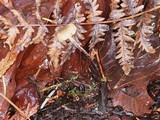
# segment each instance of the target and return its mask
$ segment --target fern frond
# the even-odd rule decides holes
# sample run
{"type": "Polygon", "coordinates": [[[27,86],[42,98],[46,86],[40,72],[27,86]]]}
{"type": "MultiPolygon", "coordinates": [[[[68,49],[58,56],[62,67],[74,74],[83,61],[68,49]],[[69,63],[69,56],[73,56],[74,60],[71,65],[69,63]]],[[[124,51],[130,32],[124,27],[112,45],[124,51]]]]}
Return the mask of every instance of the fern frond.
{"type": "Polygon", "coordinates": [[[52,63],[53,63],[54,68],[56,69],[60,67],[60,56],[62,51],[64,47],[61,43],[55,40],[54,39],[53,43],[48,46],[49,48],[48,54],[50,58],[52,63]]]}
{"type": "Polygon", "coordinates": [[[6,39],[7,37],[7,36],[6,33],[7,35],[6,31],[5,31],[2,29],[0,29],[0,40],[6,39]]]}
{"type": "Polygon", "coordinates": [[[14,26],[10,28],[7,30],[7,38],[4,43],[4,44],[8,44],[9,46],[10,51],[11,50],[14,44],[16,38],[19,33],[20,33],[18,28],[14,26]]]}
{"type": "Polygon", "coordinates": [[[160,5],[160,0],[154,0],[154,4],[155,6],[160,5]]]}
{"type": "Polygon", "coordinates": [[[16,60],[17,56],[18,56],[19,52],[15,51],[12,51],[12,50],[8,52],[5,58],[3,58],[0,62],[0,78],[2,78],[2,77],[5,73],[16,60]]]}
{"type": "MultiPolygon", "coordinates": [[[[80,25],[81,22],[85,21],[85,19],[84,15],[80,13],[81,8],[79,3],[76,3],[73,10],[72,15],[72,23],[70,25],[75,27],[76,28],[76,32],[75,33],[72,37],[72,39],[61,41],[55,39],[57,38],[53,38],[52,41],[53,41],[50,46],[49,49],[48,55],[50,56],[51,60],[52,61],[55,68],[59,67],[60,66],[69,59],[70,59],[70,55],[74,52],[75,52],[76,47],[77,48],[81,51],[88,55],[88,54],[81,46],[81,42],[78,40],[82,40],[84,39],[84,35],[83,35],[86,31],[83,26],[80,25]],[[56,45],[54,44],[59,44],[58,53],[57,52],[53,47],[56,45]],[[55,56],[54,53],[54,52],[56,52],[55,56]],[[73,22],[74,24],[74,25],[72,24],[73,22]],[[53,59],[54,58],[56,59],[53,59]]],[[[56,31],[54,36],[56,36],[56,32],[64,31],[65,28],[67,32],[68,28],[69,28],[69,24],[65,26],[62,26],[61,24],[63,21],[63,17],[61,16],[59,6],[57,1],[54,9],[56,8],[59,10],[53,10],[54,14],[55,21],[58,25],[59,26],[55,29],[56,31]]],[[[68,32],[68,34],[70,34],[69,31],[68,32]]],[[[65,34],[64,37],[66,37],[65,34]]]]}
{"type": "MultiPolygon", "coordinates": [[[[14,16],[16,16],[20,23],[20,24],[24,26],[23,30],[24,29],[26,29],[26,30],[22,38],[23,39],[18,39],[17,43],[15,43],[13,47],[10,47],[11,50],[9,51],[5,57],[6,58],[3,58],[0,62],[0,77],[4,76],[3,75],[8,69],[16,60],[17,57],[21,50],[22,52],[24,48],[31,44],[31,40],[32,34],[34,31],[34,29],[26,22],[18,11],[11,6],[12,4],[10,0],[10,2],[6,1],[2,3],[9,8],[11,12],[12,12],[14,16]],[[3,3],[7,3],[5,4],[3,3]]],[[[11,28],[9,30],[7,39],[6,43],[8,44],[12,44],[14,40],[19,32],[18,28],[17,28],[14,26],[11,25],[13,24],[9,22],[4,19],[2,19],[6,21],[5,23],[11,26],[11,28]],[[13,36],[13,40],[12,38],[13,36]]]]}
{"type": "Polygon", "coordinates": [[[24,26],[23,29],[25,30],[26,28],[26,30],[22,38],[23,39],[18,39],[17,43],[15,44],[19,47],[17,47],[18,51],[23,51],[24,49],[25,48],[29,46],[31,43],[32,45],[32,34],[34,31],[34,30],[31,25],[27,23],[27,21],[22,17],[23,16],[19,13],[20,12],[15,9],[11,9],[11,12],[16,16],[20,23],[20,24],[24,26]]]}
{"type": "Polygon", "coordinates": [[[12,0],[0,0],[1,3],[8,8],[12,8],[13,7],[12,2],[12,0]]]}
{"type": "Polygon", "coordinates": [[[35,44],[37,44],[41,42],[44,43],[42,41],[44,40],[44,36],[45,38],[47,31],[48,33],[48,28],[45,26],[44,25],[43,21],[41,20],[42,18],[40,14],[40,8],[39,8],[41,4],[41,0],[36,0],[36,17],[38,20],[40,24],[40,25],[38,29],[37,35],[32,39],[32,42],[35,44]]]}
{"type": "MultiPolygon", "coordinates": [[[[129,19],[127,20],[121,21],[115,24],[112,29],[117,32],[112,33],[112,36],[114,40],[117,44],[117,52],[116,59],[119,59],[119,62],[122,67],[123,70],[126,75],[128,75],[130,72],[133,66],[133,61],[134,57],[133,56],[133,52],[135,40],[133,36],[135,36],[135,32],[132,30],[132,26],[135,26],[136,24],[136,23],[135,19],[129,19]]],[[[138,6],[138,0],[133,1],[125,0],[119,1],[121,0],[112,0],[111,7],[111,11],[110,18],[113,19],[117,19],[125,17],[129,15],[131,15],[135,14],[139,12],[143,9],[144,6],[142,5],[138,6]]]]}
{"type": "Polygon", "coordinates": [[[23,51],[24,49],[25,48],[32,44],[32,34],[34,31],[34,29],[30,26],[29,25],[26,29],[26,30],[22,38],[23,39],[19,39],[16,44],[17,48],[17,51],[23,51]]]}
{"type": "Polygon", "coordinates": [[[2,21],[5,25],[10,26],[12,25],[12,22],[8,19],[0,15],[0,21],[2,21]]]}
{"type": "Polygon", "coordinates": [[[2,16],[0,16],[0,21],[2,21],[3,22],[5,26],[2,30],[3,32],[1,36],[0,37],[1,39],[5,39],[5,40],[4,44],[8,44],[9,45],[9,49],[11,50],[13,45],[16,38],[19,33],[19,31],[17,27],[13,26],[11,21],[8,19],[2,16]],[[4,28],[4,30],[7,29],[5,33],[3,30],[4,28]]]}
{"type": "Polygon", "coordinates": [[[133,65],[132,61],[134,57],[133,58],[133,53],[132,51],[134,42],[135,42],[133,38],[131,37],[130,36],[134,34],[134,31],[130,30],[129,29],[128,27],[134,24],[134,21],[129,20],[125,20],[125,21],[119,23],[115,28],[115,29],[119,31],[118,32],[114,34],[112,34],[115,39],[114,40],[117,44],[117,54],[116,59],[119,59],[119,64],[123,66],[122,68],[126,75],[128,75],[130,73],[131,69],[133,66],[133,65]]]}
{"type": "Polygon", "coordinates": [[[74,5],[73,16],[73,22],[77,28],[77,31],[74,37],[78,40],[78,39],[82,40],[86,39],[85,38],[83,34],[87,32],[87,29],[86,31],[84,27],[79,24],[83,22],[84,22],[86,18],[85,19],[84,14],[81,14],[81,7],[79,3],[77,3],[74,5]]]}
{"type": "Polygon", "coordinates": [[[138,5],[139,1],[140,0],[121,0],[124,2],[121,3],[121,7],[126,9],[124,10],[127,11],[128,11],[128,15],[133,15],[141,11],[144,7],[144,5],[138,5]],[[129,7],[126,7],[127,6],[129,7]]]}
{"type": "Polygon", "coordinates": [[[54,18],[53,22],[59,25],[62,25],[60,24],[64,21],[64,17],[62,17],[61,13],[61,9],[60,9],[62,5],[62,0],[56,0],[54,4],[55,4],[53,8],[53,18],[54,18]]]}
{"type": "Polygon", "coordinates": [[[61,12],[61,8],[60,10],[61,6],[61,2],[63,1],[59,0],[56,0],[54,4],[53,11],[53,16],[54,20],[53,20],[55,24],[59,25],[55,28],[55,31],[54,36],[51,40],[51,44],[47,47],[49,48],[48,53],[47,53],[50,58],[51,62],[52,62],[55,69],[59,68],[60,66],[60,56],[63,50],[64,46],[65,45],[62,45],[66,43],[61,43],[61,42],[56,40],[55,37],[56,32],[61,28],[63,27],[61,25],[64,19],[64,17],[62,17],[61,12]]]}
{"type": "Polygon", "coordinates": [[[31,26],[30,25],[30,23],[29,25],[25,19],[24,19],[19,11],[15,9],[10,9],[13,14],[18,20],[21,25],[25,27],[31,26]]]}
{"type": "Polygon", "coordinates": [[[131,15],[133,15],[137,13],[138,13],[143,10],[144,6],[145,5],[138,5],[139,0],[122,0],[122,3],[121,0],[112,0],[111,4],[111,8],[110,19],[117,19],[131,15]]]}
{"type": "Polygon", "coordinates": [[[99,6],[99,4],[97,4],[97,0],[83,0],[86,5],[87,3],[87,7],[88,11],[86,11],[86,14],[88,14],[87,18],[88,18],[87,22],[95,22],[93,23],[99,22],[104,20],[105,18],[99,16],[104,12],[100,10],[98,10],[99,6]]]}
{"type": "Polygon", "coordinates": [[[76,47],[71,43],[66,44],[67,46],[65,47],[68,47],[64,50],[63,48],[61,55],[60,60],[60,66],[64,64],[66,61],[70,59],[71,54],[75,52],[76,47]]]}
{"type": "Polygon", "coordinates": [[[139,44],[139,48],[143,49],[142,50],[142,51],[146,51],[148,53],[155,53],[155,50],[152,46],[149,39],[150,35],[154,34],[153,33],[154,26],[153,28],[152,24],[151,26],[152,18],[156,17],[154,15],[147,13],[143,15],[140,17],[140,22],[137,24],[138,30],[136,34],[136,42],[137,40],[136,44],[140,43],[139,44]]]}
{"type": "Polygon", "coordinates": [[[91,37],[90,42],[89,48],[91,51],[92,53],[92,49],[94,52],[94,48],[97,43],[105,40],[106,39],[102,38],[105,34],[105,32],[109,30],[109,29],[108,25],[103,24],[99,24],[98,22],[102,22],[105,18],[101,17],[101,13],[102,15],[103,11],[99,10],[99,4],[97,4],[97,0],[83,0],[84,2],[87,6],[88,11],[86,11],[86,14],[88,14],[87,19],[88,24],[90,22],[95,23],[95,24],[91,30],[91,33],[88,35],[91,37]]]}
{"type": "Polygon", "coordinates": [[[44,38],[45,38],[47,31],[48,33],[48,28],[44,27],[46,26],[41,25],[38,29],[37,35],[32,39],[32,42],[35,44],[37,44],[41,42],[43,43],[44,38]]]}
{"type": "MultiPolygon", "coordinates": [[[[86,17],[85,19],[84,14],[81,14],[81,7],[79,3],[76,3],[74,6],[72,15],[73,17],[72,16],[73,21],[72,21],[76,27],[77,29],[77,30],[74,36],[72,37],[74,38],[76,43],[79,44],[80,47],[81,43],[79,40],[84,40],[85,38],[83,34],[86,32],[87,32],[84,27],[80,25],[80,23],[85,21],[86,17]]],[[[63,51],[62,52],[61,59],[60,57],[61,63],[60,62],[61,66],[63,63],[69,59],[70,59],[70,55],[75,52],[76,47],[70,42],[66,45],[68,47],[63,51]]]]}

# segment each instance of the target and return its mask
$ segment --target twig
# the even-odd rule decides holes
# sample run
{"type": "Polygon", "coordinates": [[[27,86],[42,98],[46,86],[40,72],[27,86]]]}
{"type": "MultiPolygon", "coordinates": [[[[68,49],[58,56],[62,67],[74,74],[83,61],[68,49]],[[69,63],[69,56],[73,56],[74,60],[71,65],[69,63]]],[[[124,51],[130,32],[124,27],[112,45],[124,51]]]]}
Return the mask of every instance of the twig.
{"type": "Polygon", "coordinates": [[[40,92],[44,92],[52,89],[58,87],[56,86],[60,87],[62,84],[63,83],[58,83],[60,84],[52,85],[41,90],[40,91],[40,92]]]}
{"type": "Polygon", "coordinates": [[[41,70],[39,67],[37,71],[34,75],[34,76],[36,79],[39,74],[41,70]]]}
{"type": "MultiPolygon", "coordinates": [[[[41,90],[40,91],[40,92],[44,92],[52,89],[57,87],[61,87],[63,83],[59,83],[59,84],[52,85],[41,90]]],[[[71,78],[70,80],[66,80],[65,83],[69,83],[78,78],[78,76],[74,77],[76,78],[71,78]]]]}
{"type": "MultiPolygon", "coordinates": [[[[99,23],[102,24],[111,23],[115,23],[121,21],[122,21],[136,17],[143,15],[143,14],[151,12],[155,10],[160,9],[160,6],[156,6],[156,7],[150,9],[143,12],[139,13],[126,17],[115,20],[103,21],[99,23]]],[[[84,25],[88,23],[82,23],[84,25]]],[[[93,24],[95,23],[90,23],[93,24]]]]}
{"type": "MultiPolygon", "coordinates": [[[[96,49],[95,54],[98,64],[100,71],[100,73],[102,77],[102,79],[106,80],[105,74],[104,73],[102,65],[99,54],[98,49],[97,51],[96,49]]],[[[108,80],[109,80],[109,78],[107,74],[106,73],[107,79],[108,80]]],[[[106,81],[106,82],[107,82],[107,81],[106,81]]]]}
{"type": "Polygon", "coordinates": [[[10,104],[19,112],[22,117],[27,118],[26,114],[20,109],[10,100],[4,95],[1,93],[0,94],[1,98],[2,97],[10,104]]]}
{"type": "Polygon", "coordinates": [[[63,108],[67,111],[75,113],[77,111],[75,110],[74,110],[70,108],[69,109],[66,105],[62,105],[62,109],[63,108]]]}
{"type": "Polygon", "coordinates": [[[33,86],[33,87],[35,90],[37,94],[39,99],[41,98],[40,93],[36,84],[33,77],[29,76],[29,79],[31,83],[33,86]]]}
{"type": "Polygon", "coordinates": [[[116,84],[117,85],[114,85],[113,89],[117,89],[118,88],[120,83],[123,79],[125,76],[125,74],[123,74],[121,78],[116,84]]]}
{"type": "MultiPolygon", "coordinates": [[[[115,23],[121,21],[122,21],[136,17],[140,16],[146,13],[152,12],[152,11],[160,9],[160,6],[156,6],[156,7],[150,9],[143,12],[139,13],[126,17],[114,20],[110,20],[99,22],[98,22],[98,24],[102,24],[115,23]]],[[[87,23],[78,23],[81,25],[92,25],[97,24],[97,23],[91,22],[87,23]]],[[[51,27],[55,27],[59,25],[56,24],[47,24],[43,25],[45,26],[48,27],[46,26],[51,27]]],[[[54,22],[50,19],[46,18],[42,18],[42,19],[52,23],[54,22]]],[[[34,27],[38,26],[37,27],[41,25],[38,24],[30,24],[30,26],[34,27]]],[[[20,27],[24,27],[24,25],[16,25],[14,26],[20,27]]]]}

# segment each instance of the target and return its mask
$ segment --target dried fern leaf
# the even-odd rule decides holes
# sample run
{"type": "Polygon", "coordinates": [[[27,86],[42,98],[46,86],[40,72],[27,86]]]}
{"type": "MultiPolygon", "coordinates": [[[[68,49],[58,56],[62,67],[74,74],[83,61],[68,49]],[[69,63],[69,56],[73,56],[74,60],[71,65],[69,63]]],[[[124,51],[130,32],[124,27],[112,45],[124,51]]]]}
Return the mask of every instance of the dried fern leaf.
{"type": "Polygon", "coordinates": [[[52,44],[50,45],[48,55],[50,56],[51,60],[52,61],[55,68],[59,67],[60,66],[69,59],[70,59],[70,55],[74,52],[75,52],[76,47],[77,48],[81,51],[85,53],[86,55],[90,55],[81,47],[81,42],[78,40],[82,40],[84,39],[84,35],[83,35],[86,31],[83,26],[80,25],[81,22],[85,21],[85,19],[84,15],[80,13],[81,7],[79,3],[76,3],[73,10],[72,16],[73,23],[69,24],[65,26],[62,26],[63,18],[60,13],[60,5],[59,7],[58,2],[56,2],[54,9],[57,8],[58,10],[59,11],[53,10],[55,20],[58,25],[58,26],[54,35],[54,39],[52,39],[52,44]],[[55,47],[56,44],[59,44],[58,50],[58,54],[55,50],[56,49],[51,47],[55,47]],[[67,40],[66,38],[70,38],[68,37],[72,35],[70,35],[72,31],[76,31],[73,34],[72,38],[71,38],[67,40]],[[53,53],[56,52],[56,54],[53,53]],[[60,33],[62,34],[59,34],[60,33]]]}
{"type": "Polygon", "coordinates": [[[62,5],[62,0],[56,0],[53,8],[53,16],[54,20],[52,21],[56,24],[61,25],[64,20],[64,16],[63,18],[61,14],[61,9],[60,9],[62,5]]]}
{"type": "Polygon", "coordinates": [[[0,16],[0,21],[2,21],[5,25],[5,27],[1,30],[6,29],[7,29],[7,31],[5,34],[3,31],[3,36],[0,37],[1,39],[5,39],[5,40],[4,44],[8,44],[9,45],[9,49],[11,50],[13,45],[16,38],[19,33],[19,31],[17,27],[13,26],[11,21],[8,19],[2,16],[0,16]]]}
{"type": "Polygon", "coordinates": [[[0,28],[0,40],[6,39],[7,37],[7,35],[5,34],[7,34],[5,30],[4,32],[4,30],[0,28]]]}
{"type": "MultiPolygon", "coordinates": [[[[84,49],[79,46],[81,46],[81,42],[78,40],[84,40],[85,38],[83,34],[87,32],[84,27],[80,25],[80,23],[85,21],[86,17],[85,19],[84,14],[81,14],[81,7],[79,3],[76,3],[74,6],[72,16],[73,21],[71,22],[73,22],[77,29],[75,35],[73,37],[77,45],[78,43],[79,47],[78,45],[77,47],[80,51],[84,51],[84,49]]],[[[68,47],[63,51],[62,52],[61,59],[60,57],[61,63],[60,62],[61,66],[66,60],[70,59],[70,55],[75,52],[76,46],[75,48],[75,45],[72,45],[74,44],[69,42],[66,46],[68,47]]],[[[85,53],[87,53],[86,50],[85,53]]]]}
{"type": "MultiPolygon", "coordinates": [[[[106,18],[101,17],[101,14],[104,12],[100,10],[99,9],[99,4],[97,4],[97,0],[83,0],[83,1],[87,6],[88,11],[86,11],[86,14],[88,14],[87,18],[87,22],[90,23],[90,22],[95,23],[95,24],[91,30],[91,33],[88,35],[91,37],[89,45],[89,49],[94,52],[94,48],[97,43],[105,40],[106,39],[102,38],[105,34],[105,32],[109,30],[109,29],[108,25],[103,24],[99,24],[99,22],[101,22],[106,18]]],[[[93,59],[93,56],[92,57],[93,59]]]]}
{"type": "Polygon", "coordinates": [[[12,25],[12,22],[8,19],[0,15],[0,21],[2,21],[5,25],[10,26],[12,25]]]}
{"type": "Polygon", "coordinates": [[[42,26],[39,27],[38,30],[37,34],[32,40],[33,43],[36,44],[37,44],[43,41],[45,36],[46,36],[47,31],[48,33],[48,28],[46,28],[46,27],[42,25],[42,26]]]}
{"type": "Polygon", "coordinates": [[[71,54],[75,52],[76,47],[71,43],[68,43],[67,46],[64,47],[68,47],[64,50],[62,50],[62,52],[60,56],[60,66],[64,64],[66,61],[70,59],[71,54]]]}
{"type": "MultiPolygon", "coordinates": [[[[11,49],[12,50],[8,52],[5,58],[0,61],[0,67],[1,65],[0,72],[0,77],[4,76],[3,75],[11,65],[15,62],[17,57],[21,50],[22,52],[26,46],[27,48],[29,44],[30,46],[32,34],[34,31],[34,30],[23,18],[19,12],[15,9],[13,9],[11,5],[8,5],[4,4],[5,2],[3,4],[7,7],[10,9],[13,14],[14,15],[16,16],[22,26],[24,26],[23,30],[24,29],[27,29],[24,34],[22,38],[23,39],[18,39],[17,43],[15,44],[14,45],[11,49]]],[[[13,37],[15,39],[16,36],[19,32],[18,28],[17,28],[13,26],[8,30],[11,30],[7,33],[9,33],[9,37],[6,39],[8,39],[7,43],[8,43],[10,39],[11,43],[14,41],[10,38],[13,37]],[[16,33],[12,32],[15,30],[16,33]],[[11,36],[12,35],[14,36],[11,36]]],[[[11,2],[11,0],[9,4],[13,4],[11,2]]],[[[7,4],[9,3],[6,0],[7,4]]],[[[6,24],[8,24],[7,22],[6,24]]]]}
{"type": "Polygon", "coordinates": [[[31,43],[32,45],[32,34],[34,31],[34,30],[30,24],[29,25],[25,19],[24,20],[21,14],[19,13],[20,12],[15,9],[11,9],[11,12],[16,16],[20,23],[20,24],[24,26],[23,29],[27,29],[26,30],[22,38],[23,39],[19,39],[16,44],[18,47],[18,51],[23,51],[24,49],[25,48],[29,46],[31,43]]]}
{"type": "Polygon", "coordinates": [[[49,48],[48,54],[52,62],[55,69],[59,68],[60,64],[59,61],[61,53],[64,47],[61,43],[55,40],[54,39],[53,43],[48,46],[49,48]]]}
{"type": "Polygon", "coordinates": [[[47,31],[48,33],[48,28],[45,26],[44,25],[43,21],[41,20],[42,18],[40,14],[40,8],[39,8],[41,4],[41,0],[36,0],[36,16],[39,22],[40,26],[38,29],[37,35],[32,39],[32,42],[35,44],[37,44],[41,42],[44,43],[42,41],[44,40],[44,36],[45,38],[47,31]]]}
{"type": "Polygon", "coordinates": [[[28,27],[29,26],[30,28],[30,24],[27,23],[27,22],[22,16],[19,11],[15,9],[11,9],[11,11],[15,17],[17,17],[18,20],[22,26],[28,27]]]}
{"type": "Polygon", "coordinates": [[[128,9],[129,13],[128,11],[129,15],[137,14],[135,13],[137,13],[141,11],[142,11],[142,10],[144,7],[144,5],[137,5],[139,4],[139,0],[123,0],[122,4],[121,2],[121,7],[124,8],[125,8],[126,12],[128,9]],[[126,6],[127,6],[127,7],[126,8],[126,6]]]}
{"type": "MultiPolygon", "coordinates": [[[[119,62],[122,67],[123,70],[126,75],[128,75],[133,67],[133,61],[134,57],[133,56],[133,52],[135,40],[133,36],[135,36],[135,32],[132,30],[132,26],[134,26],[137,24],[135,20],[133,19],[129,19],[127,20],[121,21],[115,24],[114,25],[112,29],[117,32],[113,32],[112,35],[112,36],[114,40],[117,44],[117,52],[116,59],[119,59],[119,62]]],[[[110,18],[113,19],[118,19],[123,17],[127,17],[128,15],[132,15],[137,13],[141,11],[142,10],[144,6],[142,5],[138,6],[138,0],[121,0],[123,1],[117,0],[112,0],[111,7],[111,11],[110,18]]]]}
{"type": "Polygon", "coordinates": [[[128,75],[130,73],[131,69],[133,66],[132,61],[134,57],[133,56],[133,51],[132,53],[133,45],[131,45],[135,42],[133,38],[132,38],[129,36],[134,34],[134,31],[128,29],[128,27],[134,24],[135,23],[131,23],[135,21],[132,21],[132,22],[129,20],[130,21],[126,20],[124,21],[119,23],[116,27],[116,29],[119,31],[115,34],[112,34],[115,39],[114,40],[117,44],[117,51],[118,49],[116,59],[120,59],[119,60],[120,65],[124,66],[122,68],[126,75],[128,75]],[[131,24],[126,24],[129,23],[131,24]]]}
{"type": "MultiPolygon", "coordinates": [[[[16,60],[17,57],[21,50],[22,51],[24,49],[24,45],[26,45],[25,42],[21,42],[21,44],[19,43],[13,47],[12,48],[7,54],[4,59],[3,58],[0,62],[0,79],[10,67],[16,60]]],[[[27,40],[26,36],[31,36],[27,34],[31,34],[33,32],[29,30],[31,29],[27,29],[27,31],[26,31],[24,36],[23,37],[22,41],[25,40],[27,40]]]]}
{"type": "Polygon", "coordinates": [[[26,30],[22,38],[23,39],[19,39],[16,44],[17,47],[18,45],[17,49],[18,47],[17,51],[23,51],[24,49],[25,48],[29,46],[31,43],[32,45],[32,34],[34,31],[34,29],[30,26],[29,25],[26,29],[26,30]]]}
{"type": "Polygon", "coordinates": [[[155,53],[155,50],[152,46],[149,39],[150,35],[154,34],[153,33],[153,29],[155,28],[151,25],[152,19],[152,18],[156,17],[155,16],[149,13],[147,13],[145,14],[140,17],[140,22],[137,24],[138,30],[136,34],[136,41],[138,41],[134,44],[138,44],[139,42],[139,48],[143,49],[142,50],[142,51],[146,51],[148,53],[155,53]]]}
{"type": "Polygon", "coordinates": [[[0,61],[0,78],[2,78],[2,77],[5,73],[16,60],[17,56],[18,56],[19,52],[11,50],[11,51],[8,52],[5,58],[0,61]]]}
{"type": "Polygon", "coordinates": [[[56,69],[60,67],[60,56],[62,52],[64,47],[65,42],[64,40],[63,45],[60,41],[56,40],[55,36],[57,31],[61,28],[63,27],[61,25],[64,19],[64,17],[62,17],[61,12],[61,8],[60,10],[61,6],[61,0],[56,0],[54,5],[53,8],[53,13],[54,23],[58,25],[55,29],[55,32],[53,38],[51,39],[51,43],[48,47],[49,51],[48,49],[48,53],[47,53],[50,58],[51,62],[53,63],[53,67],[56,69]]]}
{"type": "Polygon", "coordinates": [[[12,0],[0,0],[1,3],[8,8],[12,8],[13,7],[12,2],[12,0]]]}
{"type": "Polygon", "coordinates": [[[84,14],[81,14],[81,7],[79,3],[76,3],[74,6],[72,18],[73,18],[73,22],[77,28],[77,29],[76,33],[74,37],[76,38],[77,36],[77,40],[80,39],[80,40],[84,40],[85,38],[83,34],[87,32],[84,27],[79,24],[83,22],[84,22],[86,18],[85,19],[84,14]]]}
{"type": "Polygon", "coordinates": [[[7,32],[8,34],[7,33],[7,38],[4,43],[4,44],[8,44],[9,46],[10,51],[11,50],[13,45],[14,45],[14,42],[18,34],[20,33],[18,28],[14,26],[10,28],[9,28],[7,32]]]}
{"type": "Polygon", "coordinates": [[[160,0],[154,0],[154,4],[155,6],[160,5],[160,0]]]}

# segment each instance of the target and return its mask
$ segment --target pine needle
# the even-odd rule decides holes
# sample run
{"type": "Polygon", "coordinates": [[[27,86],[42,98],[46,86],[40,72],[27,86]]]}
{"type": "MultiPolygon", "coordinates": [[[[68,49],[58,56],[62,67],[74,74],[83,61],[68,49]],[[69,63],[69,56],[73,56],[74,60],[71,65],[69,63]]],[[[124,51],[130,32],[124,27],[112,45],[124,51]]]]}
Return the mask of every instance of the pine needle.
{"type": "Polygon", "coordinates": [[[1,93],[0,94],[1,98],[2,97],[10,104],[19,112],[22,117],[27,118],[26,114],[20,109],[9,99],[7,97],[1,93]]]}

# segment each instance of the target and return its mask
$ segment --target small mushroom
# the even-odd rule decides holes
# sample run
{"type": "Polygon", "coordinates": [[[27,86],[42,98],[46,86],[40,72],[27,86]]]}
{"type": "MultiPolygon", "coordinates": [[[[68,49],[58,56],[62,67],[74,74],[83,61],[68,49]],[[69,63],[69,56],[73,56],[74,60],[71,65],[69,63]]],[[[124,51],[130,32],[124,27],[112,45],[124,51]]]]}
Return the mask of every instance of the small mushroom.
{"type": "Polygon", "coordinates": [[[68,39],[68,41],[69,39],[71,43],[77,48],[81,51],[88,57],[90,58],[90,55],[86,52],[87,51],[83,49],[75,40],[72,36],[75,35],[75,34],[77,30],[77,28],[74,24],[70,23],[71,24],[67,24],[66,26],[59,30],[57,32],[55,35],[55,39],[60,42],[62,42],[68,39]]]}

